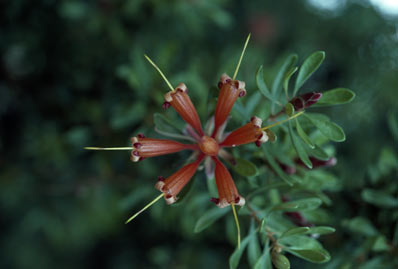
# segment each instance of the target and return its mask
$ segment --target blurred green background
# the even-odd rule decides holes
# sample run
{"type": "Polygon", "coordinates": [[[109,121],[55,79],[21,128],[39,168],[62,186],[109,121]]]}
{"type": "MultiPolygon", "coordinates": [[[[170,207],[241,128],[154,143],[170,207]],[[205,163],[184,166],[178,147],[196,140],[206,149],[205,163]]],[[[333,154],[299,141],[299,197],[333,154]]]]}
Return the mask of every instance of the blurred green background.
{"type": "Polygon", "coordinates": [[[344,128],[348,141],[337,145],[338,164],[334,169],[344,187],[332,196],[331,223],[338,230],[323,243],[333,256],[329,265],[314,265],[292,258],[292,268],[345,268],[378,256],[374,253],[358,252],[366,235],[358,235],[347,225],[347,219],[361,216],[393,241],[394,231],[396,236],[398,213],[390,208],[384,209],[365,201],[361,192],[365,188],[377,190],[387,188],[397,198],[397,142],[394,138],[394,115],[398,98],[398,21],[396,15],[383,13],[373,2],[354,0],[303,1],[155,0],[90,0],[86,1],[64,0],[10,1],[2,0],[0,6],[0,268],[205,268],[226,268],[235,244],[228,240],[222,225],[216,225],[202,233],[194,234],[193,227],[202,212],[192,211],[191,204],[203,203],[203,210],[210,207],[205,186],[199,182],[189,204],[173,207],[159,203],[128,226],[123,224],[127,218],[159,193],[153,189],[157,175],[167,175],[183,163],[178,154],[131,164],[128,152],[86,152],[83,146],[128,146],[129,138],[141,131],[153,136],[153,112],[170,114],[174,111],[162,112],[161,106],[167,86],[142,56],[145,52],[159,65],[173,84],[185,81],[202,119],[207,118],[207,89],[215,86],[222,72],[232,74],[247,33],[253,33],[238,79],[246,81],[248,92],[255,91],[255,72],[262,63],[265,67],[265,75],[270,79],[287,54],[295,52],[303,59],[316,50],[326,51],[326,60],[307,85],[310,90],[321,91],[337,87],[351,88],[358,95],[353,103],[327,110],[332,119],[344,128]]]}

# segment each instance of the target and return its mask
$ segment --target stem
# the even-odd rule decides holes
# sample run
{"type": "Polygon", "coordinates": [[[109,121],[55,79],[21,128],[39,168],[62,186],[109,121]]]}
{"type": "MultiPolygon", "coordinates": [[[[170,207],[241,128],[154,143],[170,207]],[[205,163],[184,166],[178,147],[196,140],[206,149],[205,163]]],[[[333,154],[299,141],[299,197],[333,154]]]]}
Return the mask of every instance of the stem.
{"type": "Polygon", "coordinates": [[[173,87],[166,77],[160,69],[148,56],[144,54],[145,57],[149,62],[159,73],[165,81],[171,90],[172,91],[174,91],[174,88],[173,87]]]}
{"type": "Polygon", "coordinates": [[[273,115],[270,115],[268,120],[270,121],[274,121],[277,117],[285,113],[285,109],[283,108],[282,110],[277,113],[273,115]]]}
{"type": "Polygon", "coordinates": [[[237,215],[235,207],[235,205],[233,202],[231,205],[235,221],[235,222],[237,229],[238,236],[237,240],[238,242],[238,249],[240,249],[240,241],[241,243],[240,230],[239,221],[237,215]]]}
{"type": "Polygon", "coordinates": [[[236,77],[240,67],[240,65],[242,61],[243,57],[245,53],[245,51],[251,36],[251,34],[250,32],[247,38],[243,49],[238,63],[232,79],[233,80],[235,80],[236,77]]]}
{"type": "Polygon", "coordinates": [[[109,148],[97,147],[84,147],[84,149],[89,150],[131,150],[134,148],[130,147],[113,147],[109,148]]]}
{"type": "Polygon", "coordinates": [[[151,206],[164,196],[164,193],[161,193],[161,194],[148,204],[146,206],[136,213],[125,222],[125,224],[129,223],[131,221],[135,218],[141,213],[151,206]]]}
{"type": "Polygon", "coordinates": [[[303,114],[306,111],[302,110],[304,111],[301,111],[290,117],[284,120],[276,122],[276,123],[266,126],[260,129],[263,130],[269,129],[271,128],[281,124],[297,117],[303,114]]]}

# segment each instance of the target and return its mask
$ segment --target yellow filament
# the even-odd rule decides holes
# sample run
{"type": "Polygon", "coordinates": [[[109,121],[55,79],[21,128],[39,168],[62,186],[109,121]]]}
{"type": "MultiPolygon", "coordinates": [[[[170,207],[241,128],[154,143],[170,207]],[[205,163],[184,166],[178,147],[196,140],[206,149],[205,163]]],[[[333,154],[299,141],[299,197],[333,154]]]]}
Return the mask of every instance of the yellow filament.
{"type": "Polygon", "coordinates": [[[260,129],[263,130],[269,129],[271,128],[281,124],[297,117],[303,114],[305,112],[304,110],[286,119],[275,123],[264,127],[260,129]]]}
{"type": "Polygon", "coordinates": [[[125,222],[125,224],[129,223],[131,221],[135,218],[140,214],[151,206],[164,196],[164,193],[161,194],[152,201],[146,205],[146,206],[136,213],[125,222]]]}
{"type": "Polygon", "coordinates": [[[134,148],[130,147],[114,147],[110,148],[94,147],[84,147],[84,149],[89,150],[131,150],[134,148]]]}
{"type": "Polygon", "coordinates": [[[243,49],[237,66],[233,76],[233,80],[235,80],[236,77],[240,67],[240,65],[242,61],[246,49],[251,36],[251,34],[250,32],[247,38],[243,49]]]}
{"type": "Polygon", "coordinates": [[[238,233],[237,237],[238,249],[240,249],[241,236],[240,235],[240,229],[238,217],[236,212],[235,205],[233,202],[231,205],[234,217],[237,230],[237,235],[238,233]]]}
{"type": "Polygon", "coordinates": [[[157,65],[146,55],[144,55],[145,57],[149,62],[159,73],[165,81],[171,90],[172,91],[174,91],[174,88],[173,87],[166,77],[157,65]]]}

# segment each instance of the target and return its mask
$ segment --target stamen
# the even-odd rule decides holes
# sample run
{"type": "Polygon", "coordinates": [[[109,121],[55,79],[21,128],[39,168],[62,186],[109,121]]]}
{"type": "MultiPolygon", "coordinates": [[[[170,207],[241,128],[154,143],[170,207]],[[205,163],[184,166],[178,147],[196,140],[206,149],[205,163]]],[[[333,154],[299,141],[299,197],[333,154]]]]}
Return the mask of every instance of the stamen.
{"type": "Polygon", "coordinates": [[[286,119],[275,123],[264,127],[260,129],[263,130],[269,129],[271,128],[281,124],[297,117],[303,114],[306,111],[302,110],[304,111],[301,111],[290,117],[286,119]]]}
{"type": "Polygon", "coordinates": [[[110,148],[96,147],[84,147],[84,149],[89,150],[131,150],[134,148],[132,147],[114,147],[110,148]]]}
{"type": "Polygon", "coordinates": [[[238,245],[238,249],[240,249],[240,240],[241,242],[240,229],[239,222],[235,207],[235,204],[233,203],[231,203],[231,205],[234,217],[237,230],[238,235],[237,236],[238,245]]]}
{"type": "Polygon", "coordinates": [[[125,222],[125,224],[129,223],[131,221],[135,218],[140,214],[151,206],[164,196],[164,193],[163,193],[157,197],[152,201],[146,205],[146,206],[136,213],[125,222]]]}
{"type": "Polygon", "coordinates": [[[166,77],[157,65],[146,55],[144,55],[145,57],[149,62],[159,73],[165,81],[171,90],[172,91],[174,92],[174,88],[173,87],[166,77]]]}
{"type": "Polygon", "coordinates": [[[236,80],[235,79],[239,70],[240,66],[242,60],[247,46],[251,36],[251,34],[250,32],[247,38],[243,49],[241,55],[237,66],[232,80],[236,80]]]}

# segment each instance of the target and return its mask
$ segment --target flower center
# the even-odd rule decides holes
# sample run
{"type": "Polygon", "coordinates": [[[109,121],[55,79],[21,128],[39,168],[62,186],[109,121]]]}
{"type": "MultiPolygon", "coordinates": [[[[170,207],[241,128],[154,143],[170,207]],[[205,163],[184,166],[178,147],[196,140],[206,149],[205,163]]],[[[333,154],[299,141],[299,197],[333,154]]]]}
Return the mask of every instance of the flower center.
{"type": "Polygon", "coordinates": [[[203,136],[198,144],[201,150],[204,154],[212,156],[216,156],[218,154],[219,150],[219,146],[216,140],[208,136],[203,136]]]}

